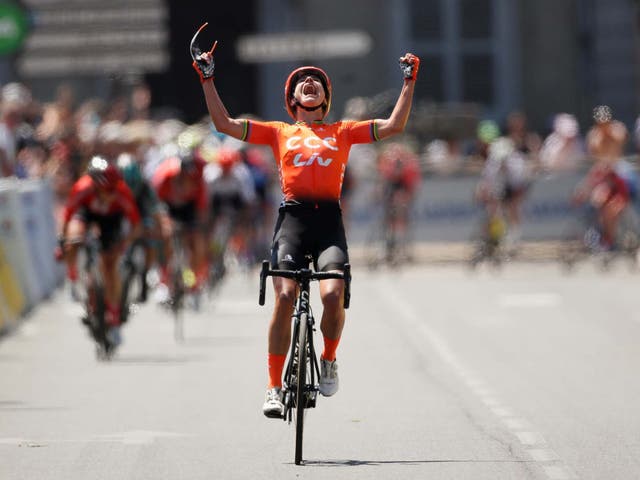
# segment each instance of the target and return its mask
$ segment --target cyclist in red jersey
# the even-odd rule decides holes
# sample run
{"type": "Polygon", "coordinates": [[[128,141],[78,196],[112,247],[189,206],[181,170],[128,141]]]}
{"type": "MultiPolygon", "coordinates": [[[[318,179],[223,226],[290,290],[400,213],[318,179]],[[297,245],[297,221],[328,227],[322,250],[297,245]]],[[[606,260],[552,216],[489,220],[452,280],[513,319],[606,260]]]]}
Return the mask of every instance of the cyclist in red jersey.
{"type": "Polygon", "coordinates": [[[378,170],[380,181],[378,197],[382,207],[385,230],[386,246],[386,257],[389,262],[396,261],[396,251],[400,245],[406,246],[408,239],[411,209],[416,192],[421,181],[421,175],[418,157],[406,146],[398,141],[387,146],[378,157],[378,170]]]}
{"type": "Polygon", "coordinates": [[[166,287],[168,274],[167,269],[172,252],[171,237],[175,230],[176,224],[183,228],[185,246],[188,253],[190,266],[195,275],[196,281],[193,287],[196,291],[207,278],[208,268],[206,257],[205,225],[207,221],[208,203],[207,189],[203,174],[204,162],[192,152],[183,151],[177,155],[168,158],[162,162],[152,177],[152,184],[161,202],[167,207],[169,224],[162,227],[162,232],[165,242],[165,262],[162,267],[161,282],[166,287]]]}
{"type": "Polygon", "coordinates": [[[77,284],[78,276],[77,263],[78,241],[83,239],[88,229],[93,225],[97,225],[100,237],[100,263],[105,286],[106,315],[105,320],[110,329],[114,343],[119,343],[120,308],[121,284],[118,269],[119,259],[127,245],[141,232],[140,215],[132,193],[114,165],[109,164],[105,158],[96,156],[92,158],[87,169],[87,173],[78,179],[73,186],[63,212],[62,224],[60,237],[67,266],[67,276],[71,283],[72,295],[77,296],[77,284]],[[123,239],[122,223],[125,217],[130,221],[131,228],[127,236],[123,239]]]}
{"type": "Polygon", "coordinates": [[[408,208],[421,180],[419,161],[417,156],[401,143],[393,143],[383,150],[378,158],[378,169],[382,183],[382,197],[384,201],[393,203],[397,206],[404,205],[405,209],[408,208]]]}
{"type": "Polygon", "coordinates": [[[610,108],[604,104],[595,108],[593,116],[595,123],[587,135],[587,147],[590,154],[596,161],[574,194],[574,201],[581,203],[588,199],[592,207],[596,209],[598,216],[598,221],[602,230],[601,246],[605,251],[610,250],[616,246],[616,236],[619,220],[630,201],[630,192],[627,184],[616,169],[617,165],[621,160],[628,137],[628,133],[624,124],[614,119],[610,108]]]}
{"type": "MultiPolygon", "coordinates": [[[[306,255],[312,254],[315,268],[322,271],[341,271],[348,258],[346,239],[339,201],[349,150],[352,144],[374,142],[403,131],[408,119],[420,60],[409,52],[400,59],[404,83],[395,107],[388,118],[360,121],[323,122],[331,106],[332,90],[329,78],[323,70],[314,66],[301,67],[293,71],[286,80],[284,92],[285,107],[295,123],[269,122],[231,118],[220,98],[213,81],[214,69],[213,53],[215,46],[210,52],[195,51],[193,65],[200,77],[209,113],[217,131],[250,143],[270,145],[277,163],[283,197],[273,239],[271,261],[274,268],[293,269],[307,266],[306,255]]],[[[294,307],[296,284],[292,280],[274,277],[275,305],[269,326],[268,343],[268,366],[269,382],[263,410],[266,417],[279,418],[283,415],[282,392],[282,373],[291,333],[290,318],[294,307]]],[[[323,280],[319,287],[323,310],[320,327],[324,340],[324,347],[321,357],[320,393],[325,396],[332,396],[338,390],[336,351],[345,321],[343,302],[343,280],[323,280]]]]}

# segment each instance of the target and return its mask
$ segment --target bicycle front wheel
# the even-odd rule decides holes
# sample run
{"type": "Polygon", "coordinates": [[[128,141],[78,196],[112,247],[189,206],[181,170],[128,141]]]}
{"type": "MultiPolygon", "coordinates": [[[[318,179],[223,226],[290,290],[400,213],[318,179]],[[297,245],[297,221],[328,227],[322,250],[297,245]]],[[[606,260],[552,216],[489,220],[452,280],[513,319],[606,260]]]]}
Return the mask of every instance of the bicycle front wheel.
{"type": "Polygon", "coordinates": [[[308,342],[307,314],[303,313],[300,317],[297,344],[297,375],[296,398],[296,428],[295,451],[295,464],[300,465],[302,461],[303,447],[304,419],[304,413],[306,405],[306,396],[307,358],[307,340],[308,342]]]}

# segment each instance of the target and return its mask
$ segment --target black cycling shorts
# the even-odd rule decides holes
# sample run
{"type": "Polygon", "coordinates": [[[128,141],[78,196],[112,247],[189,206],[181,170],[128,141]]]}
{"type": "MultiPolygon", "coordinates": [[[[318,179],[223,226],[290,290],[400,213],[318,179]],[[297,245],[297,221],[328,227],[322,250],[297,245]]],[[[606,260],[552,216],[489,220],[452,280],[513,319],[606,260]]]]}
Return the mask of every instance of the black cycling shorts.
{"type": "Polygon", "coordinates": [[[124,218],[123,214],[100,215],[90,211],[86,208],[81,208],[74,216],[82,221],[88,229],[92,225],[97,225],[100,231],[99,238],[100,246],[103,251],[107,251],[121,241],[122,237],[122,223],[124,218]]]}
{"type": "Polygon", "coordinates": [[[167,204],[170,218],[179,223],[188,230],[195,229],[197,226],[196,205],[194,200],[183,205],[177,206],[171,204],[167,204]]]}
{"type": "Polygon", "coordinates": [[[279,207],[279,214],[275,228],[271,252],[271,264],[272,268],[295,270],[308,267],[309,263],[307,256],[310,256],[317,271],[343,270],[343,265],[349,261],[345,230],[343,224],[341,206],[336,202],[287,202],[279,207]]]}
{"type": "Polygon", "coordinates": [[[223,193],[217,192],[211,195],[211,208],[212,216],[214,219],[224,215],[228,215],[235,216],[245,208],[246,204],[240,192],[231,192],[223,193]]]}

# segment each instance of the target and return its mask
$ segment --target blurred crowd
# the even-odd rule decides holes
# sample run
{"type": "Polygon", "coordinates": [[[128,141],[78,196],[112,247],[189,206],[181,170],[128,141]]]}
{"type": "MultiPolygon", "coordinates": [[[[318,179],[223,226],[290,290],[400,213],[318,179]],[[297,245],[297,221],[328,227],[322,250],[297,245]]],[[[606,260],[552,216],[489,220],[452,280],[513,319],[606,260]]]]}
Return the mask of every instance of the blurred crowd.
{"type": "Polygon", "coordinates": [[[159,166],[165,160],[187,150],[193,151],[214,170],[219,166],[218,152],[230,149],[238,152],[240,161],[235,166],[237,175],[247,179],[246,198],[250,201],[268,203],[269,184],[274,180],[275,165],[270,151],[231,140],[213,130],[207,117],[200,122],[188,125],[177,118],[154,118],[150,90],[145,83],[133,85],[128,94],[107,102],[97,98],[77,102],[74,91],[66,85],[60,86],[53,101],[45,103],[38,101],[24,84],[10,83],[0,89],[0,173],[2,177],[15,176],[19,178],[45,178],[50,181],[56,198],[56,210],[62,208],[75,181],[84,173],[91,158],[98,155],[116,164],[135,162],[149,181],[159,166]]]}
{"type": "MultiPolygon", "coordinates": [[[[473,138],[443,139],[435,139],[426,143],[421,153],[421,159],[424,170],[437,174],[468,173],[477,173],[481,171],[489,155],[490,145],[496,140],[502,138],[510,139],[517,150],[525,155],[529,174],[569,172],[589,168],[594,158],[587,145],[587,134],[598,122],[594,121],[581,126],[573,113],[561,112],[553,115],[548,128],[543,131],[537,131],[529,126],[526,115],[519,111],[512,111],[502,123],[492,120],[479,120],[473,138]]],[[[635,160],[635,154],[640,148],[640,120],[634,127],[631,135],[627,136],[621,157],[627,156],[627,160],[635,160]]]]}
{"type": "MultiPolygon", "coordinates": [[[[63,205],[74,182],[84,172],[87,162],[96,154],[116,162],[121,155],[127,155],[140,165],[146,178],[150,178],[164,159],[175,154],[178,149],[197,149],[200,156],[209,164],[216,164],[218,151],[223,147],[239,151],[247,174],[253,178],[253,190],[248,196],[267,205],[279,199],[268,199],[271,187],[277,180],[277,169],[270,150],[230,140],[213,129],[208,117],[197,123],[189,125],[176,118],[154,119],[150,88],[143,82],[131,86],[127,94],[108,101],[95,98],[77,101],[73,90],[64,84],[59,87],[53,100],[45,103],[36,99],[25,85],[18,83],[5,84],[0,91],[0,175],[24,178],[46,178],[50,180],[57,200],[57,208],[63,205]]],[[[395,152],[398,165],[406,162],[408,171],[418,169],[424,175],[468,173],[480,174],[486,165],[491,145],[498,139],[507,138],[523,157],[512,167],[519,176],[529,176],[544,172],[563,172],[589,166],[590,158],[586,143],[586,134],[592,125],[580,126],[575,116],[565,112],[555,115],[548,131],[543,134],[530,128],[524,113],[516,111],[508,115],[502,125],[492,120],[480,120],[472,138],[437,138],[422,142],[407,136],[402,139],[377,145],[354,146],[344,187],[345,200],[356,186],[359,178],[393,176],[394,169],[388,167],[390,152],[395,152]]],[[[365,98],[354,98],[347,103],[343,117],[357,119],[372,115],[365,98]]],[[[640,143],[640,128],[635,128],[629,137],[636,140],[631,148],[625,143],[625,153],[640,143]]]]}

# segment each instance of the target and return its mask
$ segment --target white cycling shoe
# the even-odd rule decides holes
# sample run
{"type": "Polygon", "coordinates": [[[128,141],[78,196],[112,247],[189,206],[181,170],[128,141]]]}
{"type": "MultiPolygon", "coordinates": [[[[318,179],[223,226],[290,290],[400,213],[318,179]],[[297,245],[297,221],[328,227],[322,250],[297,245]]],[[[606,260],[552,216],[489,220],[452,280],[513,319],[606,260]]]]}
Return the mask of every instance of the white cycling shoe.
{"type": "Polygon", "coordinates": [[[273,418],[282,418],[284,414],[284,405],[282,401],[282,392],[280,387],[274,387],[267,390],[263,407],[263,413],[266,417],[273,418]]]}
{"type": "Polygon", "coordinates": [[[330,361],[320,358],[320,367],[319,390],[322,395],[326,397],[332,396],[338,391],[339,385],[339,380],[337,371],[338,369],[337,360],[330,361]]]}

